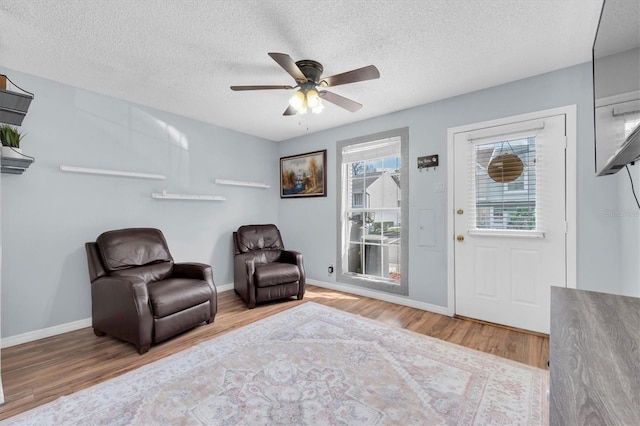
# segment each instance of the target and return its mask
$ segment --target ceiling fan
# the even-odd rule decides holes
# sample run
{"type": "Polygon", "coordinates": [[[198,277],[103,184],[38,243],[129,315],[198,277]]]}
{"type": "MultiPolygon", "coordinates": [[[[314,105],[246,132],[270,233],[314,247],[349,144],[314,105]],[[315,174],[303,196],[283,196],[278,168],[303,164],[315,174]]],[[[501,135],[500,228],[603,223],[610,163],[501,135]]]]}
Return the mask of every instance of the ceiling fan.
{"type": "Polygon", "coordinates": [[[231,90],[237,91],[281,89],[285,90],[298,89],[289,102],[289,106],[282,115],[286,116],[305,113],[310,109],[315,113],[319,113],[324,107],[321,100],[325,100],[351,112],[355,112],[362,108],[362,104],[325,90],[318,90],[318,88],[330,87],[380,78],[380,74],[377,68],[372,65],[327,77],[322,77],[323,67],[320,63],[312,60],[306,60],[294,61],[289,55],[281,53],[267,53],[275,61],[289,74],[293,77],[296,82],[296,86],[282,85],[266,85],[230,86],[231,90]]]}

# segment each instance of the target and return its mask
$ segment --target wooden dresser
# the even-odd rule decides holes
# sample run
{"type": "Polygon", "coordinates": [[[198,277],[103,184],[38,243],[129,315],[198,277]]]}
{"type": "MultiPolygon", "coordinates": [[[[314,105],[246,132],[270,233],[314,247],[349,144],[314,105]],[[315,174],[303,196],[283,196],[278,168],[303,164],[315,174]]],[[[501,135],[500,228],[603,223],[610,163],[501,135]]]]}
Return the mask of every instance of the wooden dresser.
{"type": "Polygon", "coordinates": [[[552,287],[551,292],[550,365],[550,425],[640,425],[640,298],[630,297],[564,288],[552,287]]]}

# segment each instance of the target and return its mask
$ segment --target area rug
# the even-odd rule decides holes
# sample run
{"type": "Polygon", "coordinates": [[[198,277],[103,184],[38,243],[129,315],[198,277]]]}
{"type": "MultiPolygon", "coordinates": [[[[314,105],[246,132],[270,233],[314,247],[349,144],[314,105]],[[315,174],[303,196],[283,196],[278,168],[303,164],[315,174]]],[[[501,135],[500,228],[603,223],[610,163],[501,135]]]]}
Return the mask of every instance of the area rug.
{"type": "Polygon", "coordinates": [[[546,371],[377,322],[311,302],[307,302],[126,374],[5,420],[2,424],[19,425],[121,425],[128,424],[151,425],[175,424],[196,425],[470,425],[539,425],[548,423],[548,405],[546,397],[549,375],[546,371]]]}

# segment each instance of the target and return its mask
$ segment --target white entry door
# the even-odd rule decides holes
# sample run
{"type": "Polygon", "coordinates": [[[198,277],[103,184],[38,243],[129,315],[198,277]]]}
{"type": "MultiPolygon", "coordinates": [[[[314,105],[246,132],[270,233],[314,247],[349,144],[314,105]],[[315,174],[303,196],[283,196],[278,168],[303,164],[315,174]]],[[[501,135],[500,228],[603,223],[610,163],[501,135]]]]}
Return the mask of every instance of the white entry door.
{"type": "Polygon", "coordinates": [[[566,287],[566,208],[565,155],[566,150],[565,115],[558,115],[529,121],[456,133],[454,137],[454,231],[455,311],[458,315],[549,334],[550,286],[566,287]]]}

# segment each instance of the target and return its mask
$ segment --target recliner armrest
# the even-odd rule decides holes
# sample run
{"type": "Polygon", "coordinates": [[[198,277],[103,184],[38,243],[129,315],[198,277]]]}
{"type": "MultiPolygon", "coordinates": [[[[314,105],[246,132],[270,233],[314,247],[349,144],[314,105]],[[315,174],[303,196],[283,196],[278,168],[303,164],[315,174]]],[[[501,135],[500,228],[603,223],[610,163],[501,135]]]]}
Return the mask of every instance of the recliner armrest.
{"type": "Polygon", "coordinates": [[[234,288],[236,292],[240,294],[242,298],[246,301],[249,308],[255,307],[255,290],[253,278],[253,275],[255,271],[255,262],[261,263],[261,256],[256,256],[256,254],[251,252],[247,253],[242,253],[234,256],[234,288]]]}
{"type": "Polygon", "coordinates": [[[195,262],[184,262],[180,263],[174,263],[172,276],[177,277],[207,281],[212,291],[212,295],[210,303],[211,311],[211,320],[212,322],[217,312],[217,290],[213,278],[213,274],[212,267],[207,264],[195,262]]]}
{"type": "Polygon", "coordinates": [[[283,250],[281,253],[280,262],[291,263],[297,265],[300,273],[299,288],[298,295],[298,299],[301,300],[305,291],[306,281],[306,275],[304,267],[303,257],[301,253],[296,251],[290,250],[283,250]]]}
{"type": "Polygon", "coordinates": [[[123,276],[121,277],[100,277],[91,284],[92,300],[92,321],[94,329],[104,332],[135,344],[139,347],[152,344],[153,315],[150,306],[147,285],[142,279],[132,276],[123,276]]]}
{"type": "Polygon", "coordinates": [[[148,291],[145,281],[135,276],[121,276],[119,277],[111,276],[99,278],[91,284],[92,291],[104,292],[108,292],[114,297],[128,297],[130,300],[132,292],[135,299],[147,303],[148,297],[148,291]]]}
{"type": "Polygon", "coordinates": [[[174,263],[173,268],[173,276],[184,278],[200,279],[201,280],[207,281],[214,286],[212,266],[203,263],[193,262],[184,262],[182,263],[174,263]]]}
{"type": "Polygon", "coordinates": [[[291,250],[283,250],[281,253],[279,261],[281,262],[295,264],[299,266],[303,265],[303,261],[302,254],[299,252],[291,250]]]}

